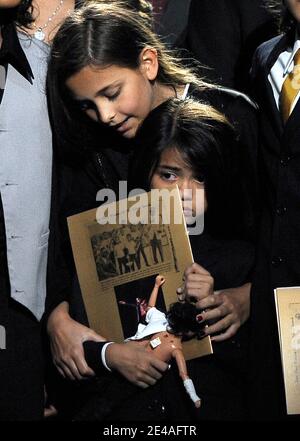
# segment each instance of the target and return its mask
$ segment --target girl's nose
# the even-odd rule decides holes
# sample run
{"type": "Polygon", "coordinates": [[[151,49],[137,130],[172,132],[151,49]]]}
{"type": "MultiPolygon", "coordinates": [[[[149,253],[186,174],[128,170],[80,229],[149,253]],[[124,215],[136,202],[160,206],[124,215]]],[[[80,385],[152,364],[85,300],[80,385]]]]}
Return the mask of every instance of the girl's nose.
{"type": "Polygon", "coordinates": [[[186,179],[182,179],[176,184],[178,185],[181,197],[182,198],[188,199],[192,199],[192,195],[193,191],[192,187],[192,183],[190,179],[184,178],[186,179]]]}
{"type": "Polygon", "coordinates": [[[116,113],[113,108],[113,107],[107,104],[99,106],[97,106],[99,115],[101,122],[105,124],[109,124],[113,122],[116,115],[116,113]]]}

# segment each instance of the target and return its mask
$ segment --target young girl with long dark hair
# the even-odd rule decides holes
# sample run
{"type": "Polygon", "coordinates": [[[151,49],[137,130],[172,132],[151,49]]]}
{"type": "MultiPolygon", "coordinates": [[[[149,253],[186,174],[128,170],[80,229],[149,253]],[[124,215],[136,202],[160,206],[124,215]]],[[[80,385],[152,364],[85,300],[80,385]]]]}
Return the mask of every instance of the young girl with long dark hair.
{"type": "MultiPolygon", "coordinates": [[[[255,167],[257,138],[255,108],[247,97],[235,91],[221,89],[207,84],[197,77],[191,69],[185,67],[173,54],[168,52],[147,24],[140,18],[138,13],[128,9],[123,2],[91,2],[67,19],[55,38],[48,71],[48,83],[49,99],[55,130],[60,140],[65,142],[65,157],[73,163],[77,152],[81,157],[73,169],[69,169],[68,194],[65,200],[66,215],[97,206],[96,195],[101,186],[117,189],[119,179],[128,179],[128,164],[136,154],[133,141],[136,134],[149,113],[168,99],[195,96],[208,104],[207,113],[214,115],[213,105],[226,115],[237,131],[239,142],[239,154],[245,167],[241,185],[248,189],[244,193],[248,216],[241,215],[244,233],[253,236],[255,224],[254,197],[256,193],[255,167]]],[[[82,359],[82,343],[86,338],[87,330],[68,317],[68,304],[64,302],[55,308],[48,322],[48,330],[52,338],[55,362],[61,372],[73,378],[81,378],[90,372],[82,359]]],[[[233,290],[224,294],[223,314],[227,317],[226,326],[236,330],[249,314],[249,288],[243,289],[239,297],[233,290]],[[235,309],[236,315],[230,314],[231,309],[235,309]],[[242,318],[240,310],[246,311],[242,318]]],[[[156,382],[165,366],[155,366],[156,371],[146,375],[136,370],[137,363],[125,357],[111,345],[107,351],[108,358],[112,355],[114,367],[133,382],[144,385],[156,382]]],[[[220,327],[224,329],[224,323],[220,320],[220,327]]],[[[224,339],[230,335],[225,332],[224,339]]]]}

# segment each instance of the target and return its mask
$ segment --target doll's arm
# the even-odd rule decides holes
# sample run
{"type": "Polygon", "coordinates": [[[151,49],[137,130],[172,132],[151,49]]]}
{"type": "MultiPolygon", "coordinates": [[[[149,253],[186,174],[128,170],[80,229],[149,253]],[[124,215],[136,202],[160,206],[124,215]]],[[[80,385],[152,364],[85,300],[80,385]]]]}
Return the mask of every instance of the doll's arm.
{"type": "Polygon", "coordinates": [[[157,299],[159,289],[165,282],[165,278],[159,275],[158,275],[155,280],[155,284],[150,296],[147,309],[148,311],[148,308],[155,307],[157,299]]]}
{"type": "Polygon", "coordinates": [[[201,404],[201,400],[199,396],[197,394],[192,380],[188,377],[186,362],[183,353],[181,349],[175,349],[172,354],[172,355],[175,359],[178,367],[180,377],[182,378],[184,386],[187,392],[191,399],[194,403],[196,408],[199,408],[201,404]]]}

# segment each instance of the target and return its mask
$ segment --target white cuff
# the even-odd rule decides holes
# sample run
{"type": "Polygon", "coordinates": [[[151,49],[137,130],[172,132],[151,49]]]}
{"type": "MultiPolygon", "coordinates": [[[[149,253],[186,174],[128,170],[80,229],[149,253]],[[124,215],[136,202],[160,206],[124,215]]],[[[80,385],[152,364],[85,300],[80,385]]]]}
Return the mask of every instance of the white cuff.
{"type": "Polygon", "coordinates": [[[114,343],[115,342],[109,342],[104,345],[103,346],[101,350],[101,358],[103,365],[107,370],[111,372],[111,370],[108,366],[106,362],[106,358],[105,356],[106,350],[108,346],[114,343]]]}

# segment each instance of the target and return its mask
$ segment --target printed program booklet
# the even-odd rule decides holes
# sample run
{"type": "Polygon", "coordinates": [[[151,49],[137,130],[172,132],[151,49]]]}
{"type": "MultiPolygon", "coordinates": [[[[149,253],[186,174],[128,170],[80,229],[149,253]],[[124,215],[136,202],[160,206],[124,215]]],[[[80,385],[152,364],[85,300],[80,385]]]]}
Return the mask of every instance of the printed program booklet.
{"type": "Polygon", "coordinates": [[[300,414],[300,287],[282,287],[274,290],[280,344],[282,365],[284,378],[287,412],[289,414],[300,414]]]}
{"type": "MultiPolygon", "coordinates": [[[[139,197],[135,196],[124,199],[69,217],[68,223],[74,258],[90,327],[109,340],[120,342],[136,333],[141,313],[142,301],[148,299],[154,285],[155,277],[159,274],[163,275],[166,281],[162,288],[158,299],[157,308],[165,312],[170,304],[177,301],[176,289],[183,285],[183,275],[185,268],[193,262],[193,258],[187,229],[184,220],[179,191],[172,191],[173,196],[165,197],[154,197],[154,192],[145,193],[139,197]]],[[[183,343],[184,354],[187,360],[213,353],[210,337],[208,336],[200,340],[195,338],[183,343]]]]}

